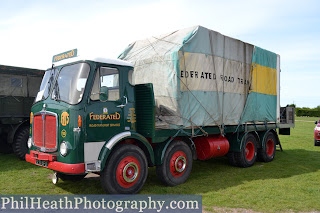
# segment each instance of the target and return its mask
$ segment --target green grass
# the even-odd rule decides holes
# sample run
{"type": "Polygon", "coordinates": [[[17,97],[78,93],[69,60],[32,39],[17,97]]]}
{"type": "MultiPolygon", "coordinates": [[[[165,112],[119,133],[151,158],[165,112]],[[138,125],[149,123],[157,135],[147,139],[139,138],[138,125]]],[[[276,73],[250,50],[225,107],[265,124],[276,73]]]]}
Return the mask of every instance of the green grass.
{"type": "MultiPolygon", "coordinates": [[[[320,146],[315,148],[313,138],[313,129],[315,125],[312,121],[319,120],[319,118],[312,118],[296,117],[296,127],[291,130],[291,136],[280,136],[281,143],[284,150],[283,152],[277,151],[274,161],[267,163],[257,162],[253,167],[247,168],[238,168],[230,166],[226,157],[217,158],[206,161],[195,161],[191,175],[186,183],[175,187],[167,187],[162,185],[157,178],[153,167],[149,169],[149,175],[146,183],[140,194],[197,194],[203,196],[203,205],[206,206],[206,210],[210,210],[214,207],[220,209],[220,207],[228,209],[235,208],[266,212],[292,211],[296,212],[301,211],[320,211],[320,146]]],[[[50,178],[52,172],[46,169],[38,167],[26,162],[18,160],[14,155],[4,155],[0,154],[1,163],[0,168],[0,194],[4,195],[19,194],[101,194],[105,192],[101,189],[99,178],[87,178],[79,182],[60,182],[56,185],[52,184],[50,178]]]]}

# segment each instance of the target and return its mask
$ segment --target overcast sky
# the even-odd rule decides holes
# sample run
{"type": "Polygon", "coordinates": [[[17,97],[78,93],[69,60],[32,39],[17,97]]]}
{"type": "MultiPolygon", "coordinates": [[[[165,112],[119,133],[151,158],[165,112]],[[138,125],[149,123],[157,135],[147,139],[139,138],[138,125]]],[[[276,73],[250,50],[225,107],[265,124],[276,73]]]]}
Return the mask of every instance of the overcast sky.
{"type": "Polygon", "coordinates": [[[83,52],[116,59],[128,44],[134,41],[196,25],[200,25],[226,35],[280,54],[281,58],[281,106],[293,103],[300,107],[317,107],[320,103],[320,0],[314,0],[241,0],[160,0],[156,1],[146,0],[126,0],[122,1],[92,0],[88,1],[80,0],[58,0],[54,1],[36,0],[0,0],[0,64],[5,65],[42,69],[46,69],[51,66],[52,56],[71,49],[77,48],[79,53],[83,52]]]}

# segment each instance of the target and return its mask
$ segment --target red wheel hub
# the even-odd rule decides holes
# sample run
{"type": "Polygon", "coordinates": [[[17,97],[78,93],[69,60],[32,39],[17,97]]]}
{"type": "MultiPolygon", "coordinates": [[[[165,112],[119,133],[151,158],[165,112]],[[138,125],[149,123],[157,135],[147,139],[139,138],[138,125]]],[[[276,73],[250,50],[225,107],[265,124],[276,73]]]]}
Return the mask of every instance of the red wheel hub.
{"type": "Polygon", "coordinates": [[[116,178],[118,183],[123,187],[128,188],[134,185],[137,181],[139,177],[140,171],[140,164],[138,160],[134,157],[132,156],[128,156],[123,159],[120,162],[117,167],[116,174],[116,178]]]}
{"type": "Polygon", "coordinates": [[[176,151],[172,156],[170,160],[170,170],[171,174],[175,177],[179,177],[182,176],[186,169],[187,163],[187,158],[185,153],[181,151],[176,151]]]}
{"type": "Polygon", "coordinates": [[[249,162],[250,161],[254,158],[255,151],[255,148],[253,142],[249,141],[246,146],[245,148],[245,152],[246,158],[249,162]]]}
{"type": "Polygon", "coordinates": [[[266,152],[269,157],[271,157],[273,155],[274,151],[274,141],[271,139],[269,139],[266,144],[266,152]]]}

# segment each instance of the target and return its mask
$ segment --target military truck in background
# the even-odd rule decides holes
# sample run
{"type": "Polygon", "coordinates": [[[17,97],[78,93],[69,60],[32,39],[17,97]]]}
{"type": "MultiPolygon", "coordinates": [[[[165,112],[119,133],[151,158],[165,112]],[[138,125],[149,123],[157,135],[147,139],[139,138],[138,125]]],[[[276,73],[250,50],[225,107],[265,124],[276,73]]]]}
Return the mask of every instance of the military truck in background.
{"type": "Polygon", "coordinates": [[[40,86],[44,71],[42,70],[0,65],[0,153],[9,153],[14,152],[20,159],[24,160],[27,152],[27,141],[29,137],[30,121],[30,111],[36,95],[40,86]]]}

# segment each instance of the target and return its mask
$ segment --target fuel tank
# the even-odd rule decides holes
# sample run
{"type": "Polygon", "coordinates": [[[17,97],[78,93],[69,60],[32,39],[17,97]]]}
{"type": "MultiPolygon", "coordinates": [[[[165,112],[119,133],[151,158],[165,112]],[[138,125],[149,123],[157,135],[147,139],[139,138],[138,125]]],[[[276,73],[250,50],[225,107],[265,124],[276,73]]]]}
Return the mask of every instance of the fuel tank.
{"type": "Polygon", "coordinates": [[[223,156],[227,154],[229,150],[229,144],[228,140],[224,137],[220,135],[212,135],[214,136],[203,137],[199,137],[194,140],[195,146],[196,146],[197,154],[198,159],[203,160],[209,159],[215,157],[223,156]]]}

